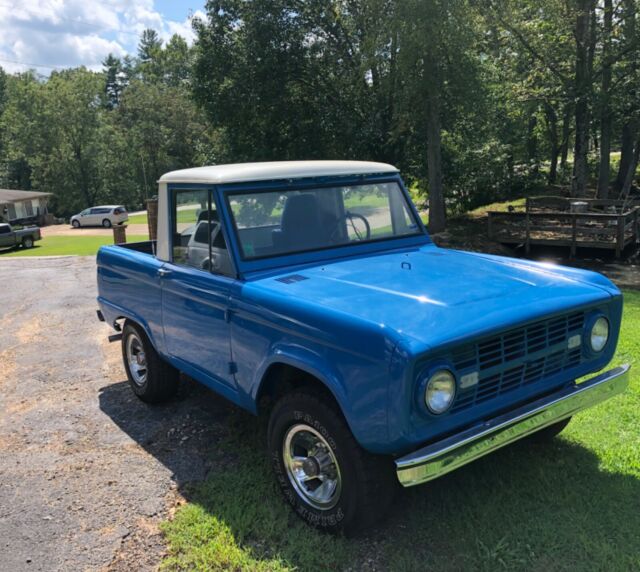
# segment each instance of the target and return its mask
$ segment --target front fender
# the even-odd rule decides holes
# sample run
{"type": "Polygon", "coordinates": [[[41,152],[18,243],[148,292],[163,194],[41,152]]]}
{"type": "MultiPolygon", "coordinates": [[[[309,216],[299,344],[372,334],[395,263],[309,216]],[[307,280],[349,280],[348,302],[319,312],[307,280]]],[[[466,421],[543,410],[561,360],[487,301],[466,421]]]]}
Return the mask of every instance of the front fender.
{"type": "Polygon", "coordinates": [[[388,360],[382,363],[365,360],[359,360],[352,355],[346,355],[338,351],[328,351],[320,346],[317,350],[292,343],[275,343],[255,371],[249,394],[251,407],[257,410],[257,399],[263,387],[269,367],[279,363],[297,368],[316,378],[334,397],[354,437],[362,447],[374,453],[387,452],[388,436],[388,410],[387,395],[389,379],[389,367],[388,360]]]}
{"type": "Polygon", "coordinates": [[[271,348],[271,352],[267,355],[256,372],[255,379],[252,385],[252,400],[255,404],[262,389],[268,369],[273,365],[284,364],[300,369],[318,379],[332,394],[341,408],[344,415],[348,418],[348,401],[343,380],[338,371],[321,356],[307,348],[298,345],[276,344],[271,348]]]}

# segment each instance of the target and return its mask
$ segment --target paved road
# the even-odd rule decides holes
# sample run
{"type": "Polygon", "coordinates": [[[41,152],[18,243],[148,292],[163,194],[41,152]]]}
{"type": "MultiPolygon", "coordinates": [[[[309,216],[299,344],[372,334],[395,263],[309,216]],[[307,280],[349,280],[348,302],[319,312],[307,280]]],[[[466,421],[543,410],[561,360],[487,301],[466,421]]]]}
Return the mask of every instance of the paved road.
{"type": "Polygon", "coordinates": [[[0,259],[0,571],[101,570],[154,570],[163,555],[164,545],[157,526],[174,504],[181,502],[180,490],[185,482],[200,479],[218,462],[215,444],[224,431],[223,424],[229,409],[221,399],[186,382],[181,397],[165,407],[148,407],[131,395],[120,361],[120,344],[107,344],[108,328],[95,319],[95,264],[93,258],[64,257],[0,259]]]}

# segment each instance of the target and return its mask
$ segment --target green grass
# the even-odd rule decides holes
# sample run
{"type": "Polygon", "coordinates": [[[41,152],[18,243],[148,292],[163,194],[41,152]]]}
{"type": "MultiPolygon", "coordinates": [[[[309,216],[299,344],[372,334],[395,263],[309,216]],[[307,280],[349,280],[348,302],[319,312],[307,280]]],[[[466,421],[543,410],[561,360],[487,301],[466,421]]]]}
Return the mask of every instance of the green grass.
{"type": "Polygon", "coordinates": [[[364,207],[370,209],[374,209],[382,207],[387,207],[388,209],[389,201],[387,196],[383,194],[378,195],[367,192],[369,193],[350,194],[344,201],[345,208],[350,209],[358,207],[364,207]]]}
{"type": "MultiPolygon", "coordinates": [[[[0,258],[5,257],[55,256],[64,255],[77,255],[84,256],[95,255],[100,247],[104,245],[113,244],[113,238],[110,236],[85,236],[58,236],[44,237],[41,241],[37,241],[32,249],[25,249],[21,248],[14,250],[0,252],[0,258]]],[[[132,235],[127,237],[128,242],[136,242],[148,240],[148,236],[142,235],[132,235]]]]}
{"type": "Polygon", "coordinates": [[[627,291],[621,336],[615,363],[629,362],[633,364],[631,389],[625,394],[577,416],[560,438],[544,446],[523,442],[501,450],[432,483],[400,492],[393,513],[379,528],[358,539],[332,538],[307,528],[288,510],[276,489],[264,451],[264,425],[241,412],[234,412],[222,452],[232,458],[227,465],[215,469],[207,481],[185,491],[188,501],[164,527],[170,551],[162,567],[167,570],[356,570],[367,569],[390,570],[481,570],[640,570],[640,315],[640,291],[627,291]]]}
{"type": "MultiPolygon", "coordinates": [[[[199,206],[195,206],[192,208],[185,208],[178,211],[178,223],[194,223],[197,219],[197,212],[200,208],[199,206]]],[[[134,215],[130,215],[127,224],[142,224],[147,225],[148,223],[147,212],[134,215]]]]}
{"type": "Polygon", "coordinates": [[[513,207],[517,210],[524,210],[526,203],[526,198],[520,198],[509,201],[494,203],[477,208],[464,214],[465,216],[469,216],[473,218],[485,217],[489,211],[500,212],[504,212],[508,211],[509,207],[513,207]]]}
{"type": "Polygon", "coordinates": [[[127,224],[148,224],[148,221],[147,214],[145,211],[145,213],[133,215],[129,215],[129,220],[128,218],[127,224]]]}

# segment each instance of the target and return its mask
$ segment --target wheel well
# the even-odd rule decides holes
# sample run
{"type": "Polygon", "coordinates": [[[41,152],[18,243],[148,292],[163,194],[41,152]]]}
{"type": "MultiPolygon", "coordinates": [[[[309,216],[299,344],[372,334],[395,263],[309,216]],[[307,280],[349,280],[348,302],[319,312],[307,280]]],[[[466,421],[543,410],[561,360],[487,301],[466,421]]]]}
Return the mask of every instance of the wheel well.
{"type": "Polygon", "coordinates": [[[259,412],[263,413],[268,411],[282,396],[295,390],[304,389],[314,393],[332,404],[341,415],[343,415],[340,405],[333,394],[322,381],[315,376],[297,367],[282,363],[271,364],[264,375],[257,398],[259,412]]]}

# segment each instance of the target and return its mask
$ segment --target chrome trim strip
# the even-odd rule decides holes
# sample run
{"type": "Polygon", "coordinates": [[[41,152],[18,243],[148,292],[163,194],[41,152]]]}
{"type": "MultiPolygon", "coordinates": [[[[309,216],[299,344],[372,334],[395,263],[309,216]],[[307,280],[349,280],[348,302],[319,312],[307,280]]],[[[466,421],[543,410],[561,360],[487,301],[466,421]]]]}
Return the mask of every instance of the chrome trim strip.
{"type": "Polygon", "coordinates": [[[416,485],[435,479],[506,445],[608,399],[624,391],[629,383],[629,364],[611,370],[580,384],[575,384],[527,405],[420,449],[396,460],[396,470],[399,481],[405,487],[416,485]]]}

